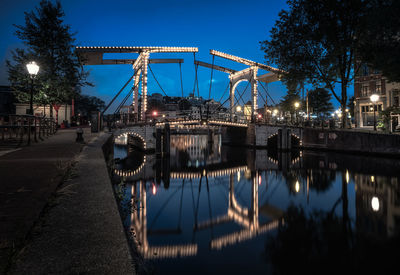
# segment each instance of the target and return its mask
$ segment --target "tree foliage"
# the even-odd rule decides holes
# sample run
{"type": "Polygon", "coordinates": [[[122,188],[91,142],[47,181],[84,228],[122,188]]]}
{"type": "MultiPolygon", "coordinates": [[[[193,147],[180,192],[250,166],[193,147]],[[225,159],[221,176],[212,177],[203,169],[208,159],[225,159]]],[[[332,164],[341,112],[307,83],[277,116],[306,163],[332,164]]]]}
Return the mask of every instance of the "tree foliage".
{"type": "Polygon", "coordinates": [[[98,111],[102,111],[105,107],[105,102],[97,97],[85,95],[77,95],[75,101],[75,111],[76,113],[81,115],[82,116],[90,117],[91,112],[98,111]]]}
{"type": "Polygon", "coordinates": [[[347,1],[335,0],[323,0],[319,1],[305,0],[288,0],[289,10],[283,10],[279,13],[279,17],[271,31],[269,40],[261,42],[261,47],[267,60],[287,72],[283,77],[285,82],[307,82],[317,86],[324,85],[340,103],[344,111],[347,101],[347,87],[351,82],[354,72],[359,68],[354,68],[356,50],[359,43],[359,38],[363,30],[363,17],[365,13],[364,1],[360,0],[347,1]],[[340,94],[335,89],[337,85],[341,87],[340,94]]]}
{"type": "Polygon", "coordinates": [[[396,0],[371,0],[367,2],[366,26],[360,41],[360,44],[358,50],[359,55],[363,62],[380,71],[391,81],[395,81],[400,82],[400,15],[400,1],[396,0]]]}
{"type": "Polygon", "coordinates": [[[310,109],[314,113],[321,117],[321,116],[325,115],[333,110],[333,106],[331,102],[331,95],[328,90],[327,90],[323,88],[317,88],[308,92],[308,105],[310,109]]]}
{"type": "Polygon", "coordinates": [[[293,90],[294,89],[289,89],[287,93],[283,98],[279,104],[282,110],[282,111],[286,111],[292,113],[294,113],[296,110],[295,106],[295,102],[299,102],[301,107],[303,105],[300,96],[299,91],[293,90]]]}
{"type": "Polygon", "coordinates": [[[42,0],[37,8],[33,11],[29,12],[25,12],[25,25],[14,25],[17,29],[15,34],[26,46],[22,49],[15,49],[12,53],[12,61],[7,60],[7,64],[10,83],[15,92],[19,101],[26,102],[30,91],[29,76],[25,65],[30,61],[34,61],[41,67],[35,80],[34,95],[34,102],[38,104],[42,104],[46,103],[53,104],[65,103],[74,97],[79,93],[82,86],[91,84],[86,81],[87,73],[84,72],[74,51],[75,48],[73,44],[75,40],[69,26],[63,23],[64,12],[59,1],[55,2],[54,4],[50,1],[42,0]]]}

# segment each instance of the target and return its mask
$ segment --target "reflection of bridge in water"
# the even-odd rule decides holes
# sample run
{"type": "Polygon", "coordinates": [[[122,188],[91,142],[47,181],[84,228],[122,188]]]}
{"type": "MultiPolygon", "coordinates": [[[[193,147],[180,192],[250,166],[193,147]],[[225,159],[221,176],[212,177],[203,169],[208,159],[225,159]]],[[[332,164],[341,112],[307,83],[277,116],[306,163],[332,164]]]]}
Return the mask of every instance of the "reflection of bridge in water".
{"type": "MultiPolygon", "coordinates": [[[[213,250],[220,250],[227,246],[249,240],[261,234],[277,228],[282,218],[283,212],[271,206],[267,205],[259,208],[258,194],[259,178],[258,173],[252,173],[252,182],[251,205],[249,208],[244,207],[239,204],[235,196],[234,179],[235,171],[247,171],[247,168],[239,167],[236,169],[230,168],[229,173],[221,174],[222,176],[229,175],[229,193],[228,206],[225,215],[210,219],[202,222],[198,222],[198,218],[199,204],[201,189],[205,182],[210,208],[210,186],[208,180],[208,175],[200,174],[198,189],[197,205],[193,208],[194,218],[193,233],[202,230],[229,222],[233,222],[242,227],[242,229],[228,234],[211,239],[209,247],[213,250]],[[273,221],[268,222],[264,224],[260,224],[259,217],[260,212],[273,221]]],[[[198,244],[193,242],[174,245],[169,245],[153,246],[149,244],[148,238],[148,234],[155,234],[158,232],[173,234],[179,234],[182,232],[180,227],[182,208],[183,190],[186,182],[182,179],[182,184],[173,194],[181,190],[178,229],[174,230],[162,229],[157,230],[157,232],[149,230],[147,224],[147,194],[149,187],[145,181],[138,181],[132,184],[131,190],[132,200],[132,204],[137,210],[132,213],[130,219],[131,229],[136,235],[136,239],[139,251],[145,259],[158,258],[168,258],[192,256],[198,254],[198,244]]],[[[163,205],[164,208],[172,198],[171,195],[163,205]]],[[[151,192],[155,193],[154,184],[151,192]]]]}

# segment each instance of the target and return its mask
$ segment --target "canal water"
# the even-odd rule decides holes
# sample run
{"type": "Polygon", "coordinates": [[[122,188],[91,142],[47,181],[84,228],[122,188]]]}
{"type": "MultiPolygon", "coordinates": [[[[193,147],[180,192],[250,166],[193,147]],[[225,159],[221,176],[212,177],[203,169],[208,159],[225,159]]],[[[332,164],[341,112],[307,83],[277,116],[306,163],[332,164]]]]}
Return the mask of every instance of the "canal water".
{"type": "Polygon", "coordinates": [[[263,150],[252,150],[221,145],[221,136],[215,135],[210,141],[207,135],[173,135],[171,139],[171,151],[169,157],[158,159],[153,155],[145,155],[125,145],[114,145],[115,163],[113,169],[116,195],[119,202],[124,224],[138,253],[138,270],[144,274],[248,274],[338,273],[344,270],[368,273],[384,271],[396,266],[400,246],[398,235],[400,224],[400,160],[309,151],[285,153],[263,150]]]}

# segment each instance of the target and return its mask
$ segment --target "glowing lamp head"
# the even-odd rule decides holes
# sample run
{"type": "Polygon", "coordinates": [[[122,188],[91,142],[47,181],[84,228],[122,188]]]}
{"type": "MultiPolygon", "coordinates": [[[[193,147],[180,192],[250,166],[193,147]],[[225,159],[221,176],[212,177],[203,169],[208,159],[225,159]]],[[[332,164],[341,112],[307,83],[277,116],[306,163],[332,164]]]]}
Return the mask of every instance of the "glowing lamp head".
{"type": "Polygon", "coordinates": [[[379,199],[375,196],[374,196],[371,201],[371,206],[373,211],[375,212],[379,211],[380,206],[379,199]]]}
{"type": "Polygon", "coordinates": [[[375,103],[376,102],[379,100],[379,95],[375,94],[372,94],[370,97],[371,102],[375,103]]]}
{"type": "Polygon", "coordinates": [[[26,65],[28,72],[31,76],[31,77],[35,77],[39,71],[39,66],[35,63],[37,62],[33,61],[31,62],[26,65]]]}
{"type": "Polygon", "coordinates": [[[294,106],[296,109],[299,108],[300,104],[299,102],[295,102],[294,105],[294,106]]]}
{"type": "Polygon", "coordinates": [[[258,118],[261,119],[262,117],[262,115],[260,114],[258,114],[258,118]]]}
{"type": "Polygon", "coordinates": [[[153,113],[153,116],[157,116],[158,114],[158,112],[157,111],[153,111],[152,115],[153,113]]]}
{"type": "Polygon", "coordinates": [[[278,114],[278,110],[276,109],[274,109],[273,112],[273,114],[277,115],[278,114]]]}
{"type": "Polygon", "coordinates": [[[237,106],[236,109],[237,112],[241,112],[242,111],[242,107],[241,106],[237,106]]]}

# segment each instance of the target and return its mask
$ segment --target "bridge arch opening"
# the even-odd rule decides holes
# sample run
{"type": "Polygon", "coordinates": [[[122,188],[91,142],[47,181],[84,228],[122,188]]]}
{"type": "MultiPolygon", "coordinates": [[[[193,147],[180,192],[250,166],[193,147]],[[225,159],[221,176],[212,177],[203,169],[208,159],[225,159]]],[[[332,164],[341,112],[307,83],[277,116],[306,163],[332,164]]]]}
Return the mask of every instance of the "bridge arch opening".
{"type": "Polygon", "coordinates": [[[278,147],[278,132],[275,133],[271,135],[267,138],[267,148],[271,150],[271,149],[276,150],[278,147]]]}
{"type": "Polygon", "coordinates": [[[300,137],[294,134],[291,134],[291,147],[294,148],[299,148],[301,144],[300,139],[300,137]]]}

